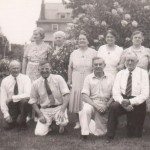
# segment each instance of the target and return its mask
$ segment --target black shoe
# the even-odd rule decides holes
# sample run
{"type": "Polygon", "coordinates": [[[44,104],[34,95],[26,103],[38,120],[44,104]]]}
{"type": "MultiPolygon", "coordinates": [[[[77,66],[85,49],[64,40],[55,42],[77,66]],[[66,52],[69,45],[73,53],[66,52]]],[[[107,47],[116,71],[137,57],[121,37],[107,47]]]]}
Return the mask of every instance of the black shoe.
{"type": "Polygon", "coordinates": [[[112,143],[111,142],[113,139],[113,137],[106,137],[106,144],[112,143]]]}
{"type": "Polygon", "coordinates": [[[84,141],[86,141],[88,139],[88,135],[81,135],[81,139],[84,141]]]}

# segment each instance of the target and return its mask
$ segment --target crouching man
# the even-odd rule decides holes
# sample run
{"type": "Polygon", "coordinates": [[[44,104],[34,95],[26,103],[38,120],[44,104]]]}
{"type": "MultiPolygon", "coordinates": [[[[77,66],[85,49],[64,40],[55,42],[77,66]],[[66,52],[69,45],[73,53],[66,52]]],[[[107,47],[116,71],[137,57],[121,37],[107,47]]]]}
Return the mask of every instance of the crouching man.
{"type": "Polygon", "coordinates": [[[126,66],[127,68],[119,72],[116,77],[114,84],[113,91],[113,97],[115,101],[111,104],[109,113],[107,130],[107,142],[110,142],[114,137],[118,122],[118,118],[122,115],[126,114],[127,116],[127,136],[131,138],[132,137],[141,137],[142,135],[143,126],[145,118],[146,112],[146,101],[149,96],[149,82],[148,75],[147,71],[137,67],[138,59],[137,55],[133,52],[131,52],[127,54],[126,59],[126,66]]]}
{"type": "Polygon", "coordinates": [[[41,77],[35,81],[33,83],[31,91],[31,98],[29,102],[33,107],[38,116],[38,120],[35,131],[35,135],[43,136],[47,134],[50,130],[50,126],[53,120],[54,121],[55,121],[58,126],[59,124],[59,133],[63,133],[64,132],[64,128],[68,123],[67,108],[69,100],[69,90],[66,83],[62,77],[58,75],[55,75],[51,74],[51,67],[49,63],[49,62],[44,61],[46,62],[41,62],[39,68],[41,75],[41,77]]]}
{"type": "Polygon", "coordinates": [[[11,60],[9,67],[10,73],[11,74],[2,80],[1,89],[1,109],[4,116],[5,121],[4,123],[4,127],[6,130],[11,129],[15,127],[19,127],[19,129],[23,130],[27,128],[26,122],[26,118],[28,114],[30,108],[31,108],[29,104],[28,103],[30,96],[31,86],[31,82],[28,76],[21,74],[20,71],[21,67],[19,62],[15,60],[13,60],[12,62],[11,60]]]}
{"type": "Polygon", "coordinates": [[[84,81],[84,85],[82,90],[82,94],[83,100],[84,101],[83,108],[79,114],[79,116],[81,127],[81,136],[83,140],[87,139],[88,135],[91,133],[97,136],[101,135],[105,135],[107,131],[106,125],[107,123],[107,111],[109,106],[112,101],[111,94],[113,83],[113,79],[112,77],[105,74],[104,71],[105,63],[103,59],[98,57],[94,57],[96,58],[93,58],[92,63],[94,72],[86,77],[84,81]],[[93,119],[94,120],[94,124],[91,124],[91,120],[93,119]]]}

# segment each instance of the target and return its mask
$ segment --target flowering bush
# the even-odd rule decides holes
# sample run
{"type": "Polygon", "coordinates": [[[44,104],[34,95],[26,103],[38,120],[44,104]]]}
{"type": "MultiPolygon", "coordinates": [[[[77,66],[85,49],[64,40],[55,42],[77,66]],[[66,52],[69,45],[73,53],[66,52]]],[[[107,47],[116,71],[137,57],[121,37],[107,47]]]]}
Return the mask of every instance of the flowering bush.
{"type": "Polygon", "coordinates": [[[69,2],[64,1],[67,7],[72,8],[73,10],[73,23],[72,28],[69,28],[68,33],[71,33],[71,37],[72,36],[78,37],[78,35],[81,30],[85,30],[87,33],[89,37],[90,41],[90,45],[93,45],[98,47],[103,44],[105,43],[105,42],[104,38],[100,38],[105,35],[107,28],[111,28],[117,31],[119,37],[117,41],[117,44],[124,47],[128,47],[131,43],[130,37],[133,31],[137,29],[141,30],[145,35],[145,40],[143,44],[144,45],[148,47],[150,47],[150,28],[149,30],[150,22],[150,0],[97,0],[69,0],[69,2]]]}

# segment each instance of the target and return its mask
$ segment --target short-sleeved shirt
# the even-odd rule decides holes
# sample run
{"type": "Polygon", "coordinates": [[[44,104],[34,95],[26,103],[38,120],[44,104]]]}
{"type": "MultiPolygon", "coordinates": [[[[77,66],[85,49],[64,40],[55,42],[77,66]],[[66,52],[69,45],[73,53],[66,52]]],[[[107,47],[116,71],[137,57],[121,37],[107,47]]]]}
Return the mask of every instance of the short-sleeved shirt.
{"type": "Polygon", "coordinates": [[[96,77],[94,73],[93,73],[89,75],[85,78],[83,87],[82,92],[82,94],[87,94],[95,103],[100,104],[98,103],[103,103],[107,102],[110,98],[112,94],[113,81],[113,77],[109,75],[104,75],[103,77],[99,78],[96,77]]]}
{"type": "MultiPolygon", "coordinates": [[[[40,104],[41,107],[46,107],[51,105],[51,99],[52,97],[49,97],[46,90],[45,85],[44,79],[45,80],[43,77],[40,77],[40,78],[34,81],[32,86],[31,93],[31,98],[29,102],[31,104],[36,103],[40,104]]],[[[48,77],[47,81],[48,79],[48,84],[52,92],[52,94],[55,101],[55,105],[59,105],[63,104],[63,97],[64,95],[69,93],[70,92],[64,79],[59,75],[56,75],[52,74],[48,77]]]]}

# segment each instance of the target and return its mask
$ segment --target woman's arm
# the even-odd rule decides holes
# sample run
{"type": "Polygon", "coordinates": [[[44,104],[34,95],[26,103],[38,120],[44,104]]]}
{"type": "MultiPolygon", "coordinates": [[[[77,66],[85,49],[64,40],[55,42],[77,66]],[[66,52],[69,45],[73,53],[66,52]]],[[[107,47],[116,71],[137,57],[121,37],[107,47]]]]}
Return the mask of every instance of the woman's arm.
{"type": "Polygon", "coordinates": [[[69,87],[71,86],[72,82],[72,78],[73,66],[72,57],[72,53],[70,56],[69,66],[68,64],[68,82],[67,83],[69,87]]]}
{"type": "Polygon", "coordinates": [[[26,70],[28,61],[26,57],[23,58],[22,69],[22,73],[25,74],[26,74],[26,70]]]}

